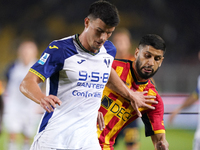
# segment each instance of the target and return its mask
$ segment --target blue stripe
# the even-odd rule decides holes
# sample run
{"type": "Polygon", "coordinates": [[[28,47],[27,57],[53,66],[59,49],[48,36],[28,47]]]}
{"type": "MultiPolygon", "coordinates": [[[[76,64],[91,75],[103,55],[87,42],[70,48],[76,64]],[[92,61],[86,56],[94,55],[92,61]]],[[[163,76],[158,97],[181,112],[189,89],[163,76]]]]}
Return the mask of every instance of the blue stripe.
{"type": "MultiPolygon", "coordinates": [[[[58,40],[53,42],[49,45],[53,47],[54,45],[58,47],[58,50],[57,48],[53,49],[49,49],[49,47],[46,49],[47,53],[51,55],[45,64],[41,67],[41,65],[36,66],[39,68],[40,66],[41,68],[40,72],[44,72],[46,78],[50,77],[50,84],[49,95],[53,95],[57,96],[58,89],[59,75],[59,71],[62,70],[64,64],[64,60],[78,53],[73,43],[73,39],[72,38],[68,38],[70,39],[58,40]]],[[[47,125],[50,118],[52,117],[53,113],[53,112],[50,113],[46,112],[41,123],[39,130],[39,132],[43,131],[47,125]]]]}
{"type": "MultiPolygon", "coordinates": [[[[50,77],[50,88],[49,95],[57,95],[58,87],[59,76],[59,72],[55,74],[50,77]]],[[[50,113],[46,112],[41,123],[39,130],[39,132],[43,131],[47,125],[50,118],[52,117],[53,113],[53,112],[50,113]]]]}
{"type": "Polygon", "coordinates": [[[50,113],[46,112],[43,118],[42,122],[40,126],[39,131],[40,132],[44,130],[49,120],[53,114],[53,112],[50,113]]]}

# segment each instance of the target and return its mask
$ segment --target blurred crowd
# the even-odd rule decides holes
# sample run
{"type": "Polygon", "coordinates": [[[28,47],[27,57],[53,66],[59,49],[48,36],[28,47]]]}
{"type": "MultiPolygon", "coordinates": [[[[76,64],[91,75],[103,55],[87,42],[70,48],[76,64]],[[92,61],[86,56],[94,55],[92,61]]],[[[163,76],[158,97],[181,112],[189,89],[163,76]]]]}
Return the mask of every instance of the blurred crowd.
{"type": "MultiPolygon", "coordinates": [[[[136,47],[135,43],[145,34],[152,33],[158,34],[164,38],[168,46],[166,55],[165,64],[172,64],[180,68],[188,68],[185,65],[195,65],[199,64],[196,55],[200,47],[198,39],[200,32],[200,22],[198,18],[200,17],[200,2],[196,0],[191,1],[187,0],[179,1],[178,0],[170,1],[164,0],[160,1],[152,0],[144,1],[146,0],[134,1],[110,0],[110,2],[115,4],[118,8],[120,15],[120,22],[119,27],[126,27],[132,35],[133,47],[136,47]]],[[[18,1],[13,1],[11,6],[8,1],[1,1],[0,10],[0,35],[1,33],[0,42],[1,47],[0,64],[0,79],[3,78],[3,73],[10,62],[16,58],[16,47],[22,39],[30,39],[35,41],[38,45],[40,54],[52,40],[61,38],[76,33],[80,33],[83,29],[83,19],[87,14],[88,7],[92,0],[84,1],[80,1],[76,0],[72,1],[66,0],[31,0],[29,1],[22,0],[18,1]]],[[[178,87],[172,90],[177,90],[177,92],[184,92],[180,85],[175,85],[173,87],[178,87]]],[[[166,91],[166,87],[163,85],[158,85],[162,91],[166,91]]],[[[163,66],[161,70],[168,70],[167,66],[163,66]]],[[[164,84],[162,79],[158,78],[160,84],[164,84]]],[[[185,81],[193,84],[197,81],[185,81]]],[[[194,73],[195,77],[198,73],[194,73]]],[[[173,82],[174,79],[169,79],[173,82]]],[[[159,74],[156,76],[163,76],[159,74]]]]}

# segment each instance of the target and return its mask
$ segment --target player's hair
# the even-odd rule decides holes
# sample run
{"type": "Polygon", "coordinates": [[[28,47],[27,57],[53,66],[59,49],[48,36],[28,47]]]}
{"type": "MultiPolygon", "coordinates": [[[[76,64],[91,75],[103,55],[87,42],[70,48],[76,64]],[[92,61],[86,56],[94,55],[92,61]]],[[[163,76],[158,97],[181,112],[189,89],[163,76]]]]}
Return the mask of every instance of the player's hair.
{"type": "Polygon", "coordinates": [[[144,36],[143,36],[139,43],[139,46],[144,46],[149,45],[155,48],[156,49],[163,50],[164,54],[166,51],[166,45],[164,40],[159,36],[155,34],[148,34],[144,36]]]}
{"type": "Polygon", "coordinates": [[[120,19],[119,18],[118,10],[117,10],[116,6],[115,6],[112,4],[106,1],[100,0],[98,1],[97,1],[90,5],[89,11],[88,18],[92,19],[96,19],[98,18],[102,20],[105,24],[112,27],[116,27],[118,24],[120,19]]]}

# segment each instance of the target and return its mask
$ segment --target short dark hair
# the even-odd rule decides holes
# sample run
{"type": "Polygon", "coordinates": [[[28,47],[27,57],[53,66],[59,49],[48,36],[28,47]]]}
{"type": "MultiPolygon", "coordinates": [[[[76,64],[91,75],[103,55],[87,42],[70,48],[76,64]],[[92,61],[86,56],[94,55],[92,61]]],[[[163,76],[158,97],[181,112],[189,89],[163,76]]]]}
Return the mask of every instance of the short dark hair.
{"type": "Polygon", "coordinates": [[[143,36],[139,43],[139,47],[140,45],[143,46],[149,45],[155,48],[156,49],[163,50],[164,54],[166,51],[166,45],[164,40],[159,36],[155,34],[148,34],[144,36],[143,36]]]}
{"type": "Polygon", "coordinates": [[[119,18],[118,10],[117,10],[116,6],[115,6],[112,4],[106,1],[100,0],[98,1],[97,1],[90,5],[88,17],[91,17],[95,19],[99,18],[100,19],[107,25],[112,27],[116,27],[118,24],[120,19],[119,18]]]}

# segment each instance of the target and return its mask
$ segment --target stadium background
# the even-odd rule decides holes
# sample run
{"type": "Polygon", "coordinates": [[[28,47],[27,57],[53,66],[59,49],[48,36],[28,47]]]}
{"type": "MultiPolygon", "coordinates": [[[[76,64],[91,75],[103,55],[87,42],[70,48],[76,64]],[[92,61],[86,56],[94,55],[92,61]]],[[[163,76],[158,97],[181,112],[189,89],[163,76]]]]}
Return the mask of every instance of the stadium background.
{"type": "MultiPolygon", "coordinates": [[[[153,33],[160,35],[166,42],[167,46],[167,50],[162,66],[154,78],[159,92],[164,95],[179,95],[180,97],[175,96],[175,98],[165,96],[164,101],[166,104],[166,111],[170,111],[182,102],[185,96],[193,91],[196,87],[197,78],[200,73],[200,63],[197,57],[197,53],[200,49],[200,1],[198,0],[144,0],[108,0],[112,3],[116,5],[119,11],[121,21],[118,27],[125,27],[129,29],[132,35],[133,49],[134,50],[139,40],[144,34],[153,33]]],[[[40,54],[52,40],[62,38],[77,33],[81,33],[84,27],[83,21],[87,14],[88,6],[95,0],[72,0],[31,0],[27,1],[23,0],[11,1],[0,0],[0,79],[4,80],[4,73],[6,68],[16,57],[16,48],[20,41],[24,39],[32,39],[36,41],[39,47],[40,54]]],[[[197,121],[197,115],[179,115],[175,121],[173,128],[195,129],[197,121]]],[[[197,112],[197,105],[185,111],[197,112]]],[[[168,115],[165,115],[165,120],[167,120],[168,115]]]]}

